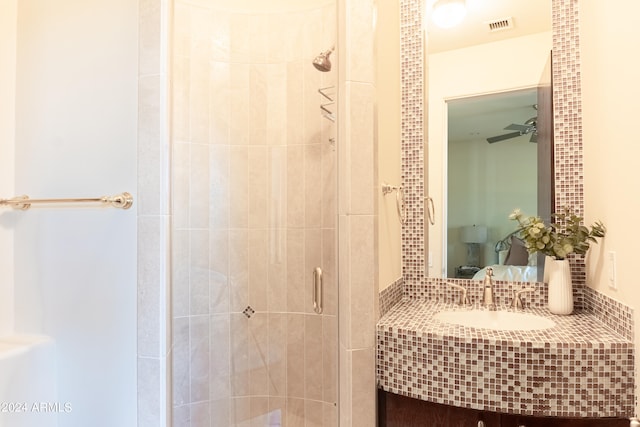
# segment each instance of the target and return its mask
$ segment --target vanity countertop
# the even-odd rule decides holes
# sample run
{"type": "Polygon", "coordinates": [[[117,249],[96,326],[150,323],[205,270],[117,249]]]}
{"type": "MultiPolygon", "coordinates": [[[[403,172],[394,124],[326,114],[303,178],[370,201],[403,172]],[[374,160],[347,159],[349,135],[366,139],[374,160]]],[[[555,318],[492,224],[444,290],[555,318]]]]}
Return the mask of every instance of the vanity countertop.
{"type": "MultiPolygon", "coordinates": [[[[479,340],[488,342],[505,341],[530,345],[571,344],[573,346],[603,346],[615,344],[631,345],[630,341],[605,326],[592,314],[578,311],[571,315],[565,316],[551,314],[546,308],[528,308],[520,311],[546,317],[554,321],[556,325],[547,329],[527,331],[518,331],[483,329],[479,329],[441,322],[432,318],[438,311],[449,310],[468,311],[471,307],[462,307],[455,304],[422,299],[405,299],[391,309],[378,323],[378,331],[383,331],[388,328],[396,330],[419,334],[427,334],[445,337],[453,337],[470,341],[479,340]]],[[[504,307],[499,310],[515,311],[504,307]]],[[[476,305],[473,309],[483,309],[476,305]]]]}
{"type": "Polygon", "coordinates": [[[628,416],[634,412],[634,359],[632,342],[599,322],[595,315],[585,312],[577,312],[568,316],[553,315],[546,308],[528,308],[523,311],[552,319],[556,323],[552,328],[529,331],[511,331],[473,328],[441,322],[432,317],[441,310],[469,310],[454,304],[424,299],[412,299],[404,298],[381,318],[377,325],[377,378],[379,387],[386,391],[432,402],[491,411],[540,416],[593,417],[628,416]]]}

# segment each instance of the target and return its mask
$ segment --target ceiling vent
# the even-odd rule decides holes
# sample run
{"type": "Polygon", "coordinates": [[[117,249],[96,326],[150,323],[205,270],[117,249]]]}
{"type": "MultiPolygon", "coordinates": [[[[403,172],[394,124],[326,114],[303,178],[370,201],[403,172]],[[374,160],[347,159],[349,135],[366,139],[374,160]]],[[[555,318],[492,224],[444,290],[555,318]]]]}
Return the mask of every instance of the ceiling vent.
{"type": "Polygon", "coordinates": [[[508,17],[506,18],[498,19],[491,21],[486,22],[489,28],[489,32],[494,32],[508,30],[513,28],[513,17],[508,17]]]}

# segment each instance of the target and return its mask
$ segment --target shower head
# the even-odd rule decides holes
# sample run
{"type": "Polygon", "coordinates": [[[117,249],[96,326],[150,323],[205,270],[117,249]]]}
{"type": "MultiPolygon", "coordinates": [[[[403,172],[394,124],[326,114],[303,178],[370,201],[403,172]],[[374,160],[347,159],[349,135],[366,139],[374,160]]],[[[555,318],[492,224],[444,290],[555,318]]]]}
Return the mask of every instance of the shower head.
{"type": "Polygon", "coordinates": [[[327,72],[331,70],[332,65],[329,58],[330,54],[335,50],[335,46],[331,48],[331,49],[321,53],[313,60],[313,64],[315,68],[322,72],[327,72]]]}

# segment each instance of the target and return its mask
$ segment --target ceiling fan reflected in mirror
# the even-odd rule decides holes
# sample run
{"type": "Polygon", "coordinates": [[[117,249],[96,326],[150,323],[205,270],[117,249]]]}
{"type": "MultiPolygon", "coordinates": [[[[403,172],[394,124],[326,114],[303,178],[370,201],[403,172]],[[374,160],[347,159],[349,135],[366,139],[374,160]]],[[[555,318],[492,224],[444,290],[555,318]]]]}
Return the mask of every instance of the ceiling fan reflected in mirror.
{"type": "Polygon", "coordinates": [[[515,132],[505,134],[487,138],[487,143],[494,143],[517,137],[528,134],[532,134],[531,135],[529,142],[537,143],[537,117],[532,117],[526,121],[522,124],[511,124],[503,129],[507,130],[511,130],[515,132]]]}
{"type": "MultiPolygon", "coordinates": [[[[498,142],[517,137],[528,134],[532,134],[531,135],[529,142],[536,143],[537,141],[537,115],[525,121],[524,124],[511,124],[503,129],[515,131],[510,133],[487,138],[487,143],[493,143],[498,142]]],[[[533,109],[537,111],[539,105],[536,104],[532,105],[533,109]]]]}

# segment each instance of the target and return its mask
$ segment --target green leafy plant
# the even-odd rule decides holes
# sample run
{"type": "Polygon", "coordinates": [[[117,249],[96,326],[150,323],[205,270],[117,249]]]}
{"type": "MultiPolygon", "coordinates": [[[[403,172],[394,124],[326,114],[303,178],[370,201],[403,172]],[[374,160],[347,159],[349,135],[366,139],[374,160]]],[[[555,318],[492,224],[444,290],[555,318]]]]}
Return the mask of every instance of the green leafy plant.
{"type": "Polygon", "coordinates": [[[605,236],[606,229],[603,223],[599,221],[595,222],[590,228],[582,225],[583,218],[577,215],[567,207],[561,212],[552,215],[552,224],[546,225],[540,217],[534,216],[527,217],[517,208],[509,215],[509,219],[517,221],[520,227],[518,235],[524,242],[530,254],[539,252],[557,259],[565,259],[570,253],[585,254],[589,248],[591,243],[597,243],[596,238],[605,236]]]}

